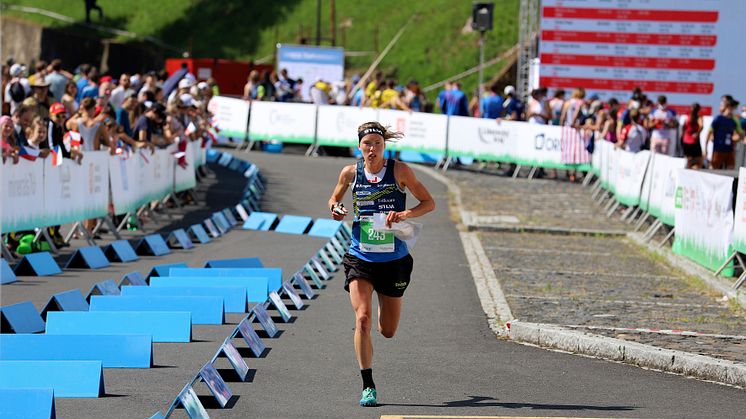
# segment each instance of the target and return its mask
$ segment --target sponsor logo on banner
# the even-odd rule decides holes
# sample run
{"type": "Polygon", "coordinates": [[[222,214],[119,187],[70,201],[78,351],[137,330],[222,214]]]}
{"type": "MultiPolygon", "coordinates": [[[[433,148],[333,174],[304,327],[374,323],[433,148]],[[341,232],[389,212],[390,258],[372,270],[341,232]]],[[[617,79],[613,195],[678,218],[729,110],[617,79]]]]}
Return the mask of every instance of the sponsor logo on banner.
{"type": "Polygon", "coordinates": [[[506,129],[495,128],[489,127],[480,126],[477,130],[479,139],[482,143],[487,144],[505,144],[509,139],[510,135],[510,131],[506,129]]]}
{"type": "Polygon", "coordinates": [[[534,149],[538,151],[544,151],[542,150],[551,151],[557,151],[562,149],[561,144],[560,138],[556,138],[550,137],[545,133],[540,133],[534,136],[534,149]]]}

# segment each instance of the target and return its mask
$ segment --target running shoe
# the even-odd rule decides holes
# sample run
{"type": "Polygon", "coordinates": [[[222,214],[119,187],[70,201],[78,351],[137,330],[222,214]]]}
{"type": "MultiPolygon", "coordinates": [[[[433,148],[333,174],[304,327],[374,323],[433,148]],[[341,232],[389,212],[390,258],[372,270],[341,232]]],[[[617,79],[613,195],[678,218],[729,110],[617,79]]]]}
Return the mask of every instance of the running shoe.
{"type": "Polygon", "coordinates": [[[377,406],[376,389],[368,387],[363,390],[360,401],[360,406],[367,407],[377,406]]]}

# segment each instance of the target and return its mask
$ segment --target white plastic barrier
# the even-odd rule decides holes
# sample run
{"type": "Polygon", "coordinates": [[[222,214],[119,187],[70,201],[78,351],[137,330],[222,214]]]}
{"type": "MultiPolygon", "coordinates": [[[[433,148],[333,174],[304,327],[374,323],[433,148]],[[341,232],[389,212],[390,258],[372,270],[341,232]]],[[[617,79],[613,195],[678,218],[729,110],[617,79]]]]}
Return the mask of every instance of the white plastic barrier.
{"type": "Polygon", "coordinates": [[[208,110],[213,114],[218,127],[220,131],[219,135],[222,137],[230,137],[239,140],[245,140],[247,135],[247,122],[249,118],[250,103],[244,100],[220,96],[216,96],[211,99],[208,105],[208,110]]]}
{"type": "Polygon", "coordinates": [[[677,173],[678,170],[686,167],[686,159],[682,158],[675,158],[655,153],[652,155],[651,168],[650,188],[648,192],[646,209],[649,213],[660,220],[663,223],[670,226],[674,226],[675,218],[675,197],[677,173]]]}
{"type": "Polygon", "coordinates": [[[274,140],[286,143],[292,143],[313,144],[315,140],[316,114],[317,107],[311,104],[252,101],[249,125],[249,139],[254,140],[263,140],[267,141],[274,140]]]}
{"type": "Polygon", "coordinates": [[[42,225],[56,225],[88,219],[102,217],[107,214],[109,199],[109,153],[102,151],[86,152],[80,165],[67,160],[60,166],[54,168],[50,158],[35,162],[44,168],[44,199],[45,217],[42,225]]]}
{"type": "MultiPolygon", "coordinates": [[[[732,202],[732,194],[733,178],[694,170],[681,169],[676,172],[677,176],[677,185],[675,195],[675,236],[673,251],[687,257],[712,270],[718,269],[731,255],[731,235],[734,228],[732,202]]],[[[734,270],[730,267],[723,271],[723,275],[732,276],[734,270]]]]}
{"type": "Polygon", "coordinates": [[[378,110],[371,108],[364,108],[344,106],[326,105],[318,106],[318,111],[316,137],[316,144],[320,146],[331,146],[354,147],[358,146],[357,131],[358,127],[363,123],[378,120],[378,110]]]}
{"type": "Polygon", "coordinates": [[[2,166],[2,176],[0,176],[0,195],[2,199],[0,207],[0,232],[4,233],[31,229],[44,224],[46,217],[44,199],[44,167],[39,163],[21,159],[15,166],[7,162],[2,166]]]}
{"type": "Polygon", "coordinates": [[[741,167],[739,170],[738,183],[736,193],[736,201],[735,208],[734,225],[732,242],[734,249],[742,253],[746,253],[746,168],[741,167]]]}
{"type": "Polygon", "coordinates": [[[493,161],[511,162],[515,153],[514,149],[516,145],[512,131],[512,123],[505,122],[498,124],[495,120],[457,116],[450,116],[448,120],[448,155],[452,157],[471,157],[482,160],[493,161]]]}
{"type": "Polygon", "coordinates": [[[387,148],[400,151],[414,151],[422,153],[438,154],[442,155],[446,154],[448,118],[446,115],[381,109],[378,113],[378,121],[385,126],[389,126],[394,130],[404,134],[404,140],[390,143],[387,148]]]}
{"type": "Polygon", "coordinates": [[[628,152],[620,149],[614,149],[614,168],[615,172],[614,181],[614,189],[615,199],[622,204],[629,207],[639,205],[642,185],[647,171],[651,153],[646,150],[635,153],[628,152]]]}
{"type": "MultiPolygon", "coordinates": [[[[139,195],[141,178],[140,174],[141,166],[146,164],[139,153],[135,153],[128,158],[124,158],[120,156],[109,156],[109,174],[112,193],[112,203],[116,214],[119,215],[136,211],[140,205],[141,200],[139,195]]],[[[150,151],[143,151],[143,152],[150,156],[150,151]]]]}
{"type": "MultiPolygon", "coordinates": [[[[174,159],[174,175],[173,188],[175,192],[181,192],[196,187],[195,162],[195,155],[193,150],[199,147],[199,143],[193,142],[189,142],[186,147],[185,154],[186,165],[182,167],[177,164],[177,159],[174,159]]],[[[169,148],[170,153],[175,153],[178,146],[174,145],[169,148]]]]}

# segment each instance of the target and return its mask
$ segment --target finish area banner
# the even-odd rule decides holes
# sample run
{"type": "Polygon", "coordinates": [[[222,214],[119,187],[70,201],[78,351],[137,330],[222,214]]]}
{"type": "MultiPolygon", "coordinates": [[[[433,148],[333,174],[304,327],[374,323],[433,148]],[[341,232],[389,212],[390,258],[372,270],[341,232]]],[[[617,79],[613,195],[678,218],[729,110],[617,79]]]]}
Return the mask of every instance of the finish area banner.
{"type": "Polygon", "coordinates": [[[746,97],[746,84],[740,82],[740,73],[732,69],[742,67],[742,57],[737,52],[741,41],[737,35],[746,17],[746,2],[730,0],[542,0],[541,10],[540,59],[540,85],[552,89],[562,88],[568,91],[580,86],[586,89],[586,97],[596,93],[604,102],[613,97],[623,103],[629,99],[631,91],[638,86],[651,98],[666,94],[670,106],[679,113],[685,113],[693,101],[701,104],[704,115],[717,114],[720,94],[728,93],[736,97],[746,97]]]}
{"type": "MultiPolygon", "coordinates": [[[[675,197],[675,236],[673,251],[689,258],[714,271],[726,261],[731,254],[731,236],[733,229],[732,188],[734,178],[694,170],[682,169],[677,172],[677,185],[675,197]]],[[[721,272],[725,276],[733,276],[733,269],[732,265],[721,272]]]]}

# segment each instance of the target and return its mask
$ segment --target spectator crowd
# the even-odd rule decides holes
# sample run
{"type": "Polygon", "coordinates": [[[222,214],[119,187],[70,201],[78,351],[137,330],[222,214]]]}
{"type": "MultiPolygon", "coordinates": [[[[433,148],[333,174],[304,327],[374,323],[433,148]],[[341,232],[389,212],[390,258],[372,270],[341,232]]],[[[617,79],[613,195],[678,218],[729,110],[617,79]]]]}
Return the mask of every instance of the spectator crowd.
{"type": "MultiPolygon", "coordinates": [[[[17,164],[21,158],[34,161],[52,156],[55,164],[81,164],[88,152],[100,150],[127,158],[137,153],[146,154],[175,144],[182,153],[189,142],[199,142],[199,146],[204,147],[217,136],[217,128],[207,109],[208,101],[218,92],[214,79],[199,81],[187,72],[179,79],[170,79],[166,73],[122,74],[115,78],[108,74],[101,74],[95,66],[81,64],[73,71],[67,71],[60,60],[53,60],[50,64],[40,60],[30,72],[23,64],[10,62],[2,67],[2,115],[0,119],[0,140],[3,164],[17,164]]],[[[8,235],[7,246],[16,251],[25,232],[8,235]]],[[[57,246],[66,246],[58,227],[48,230],[57,246]]],[[[185,164],[185,158],[176,154],[177,164],[185,164]]],[[[90,232],[96,224],[90,220],[85,223],[90,232]]]]}

